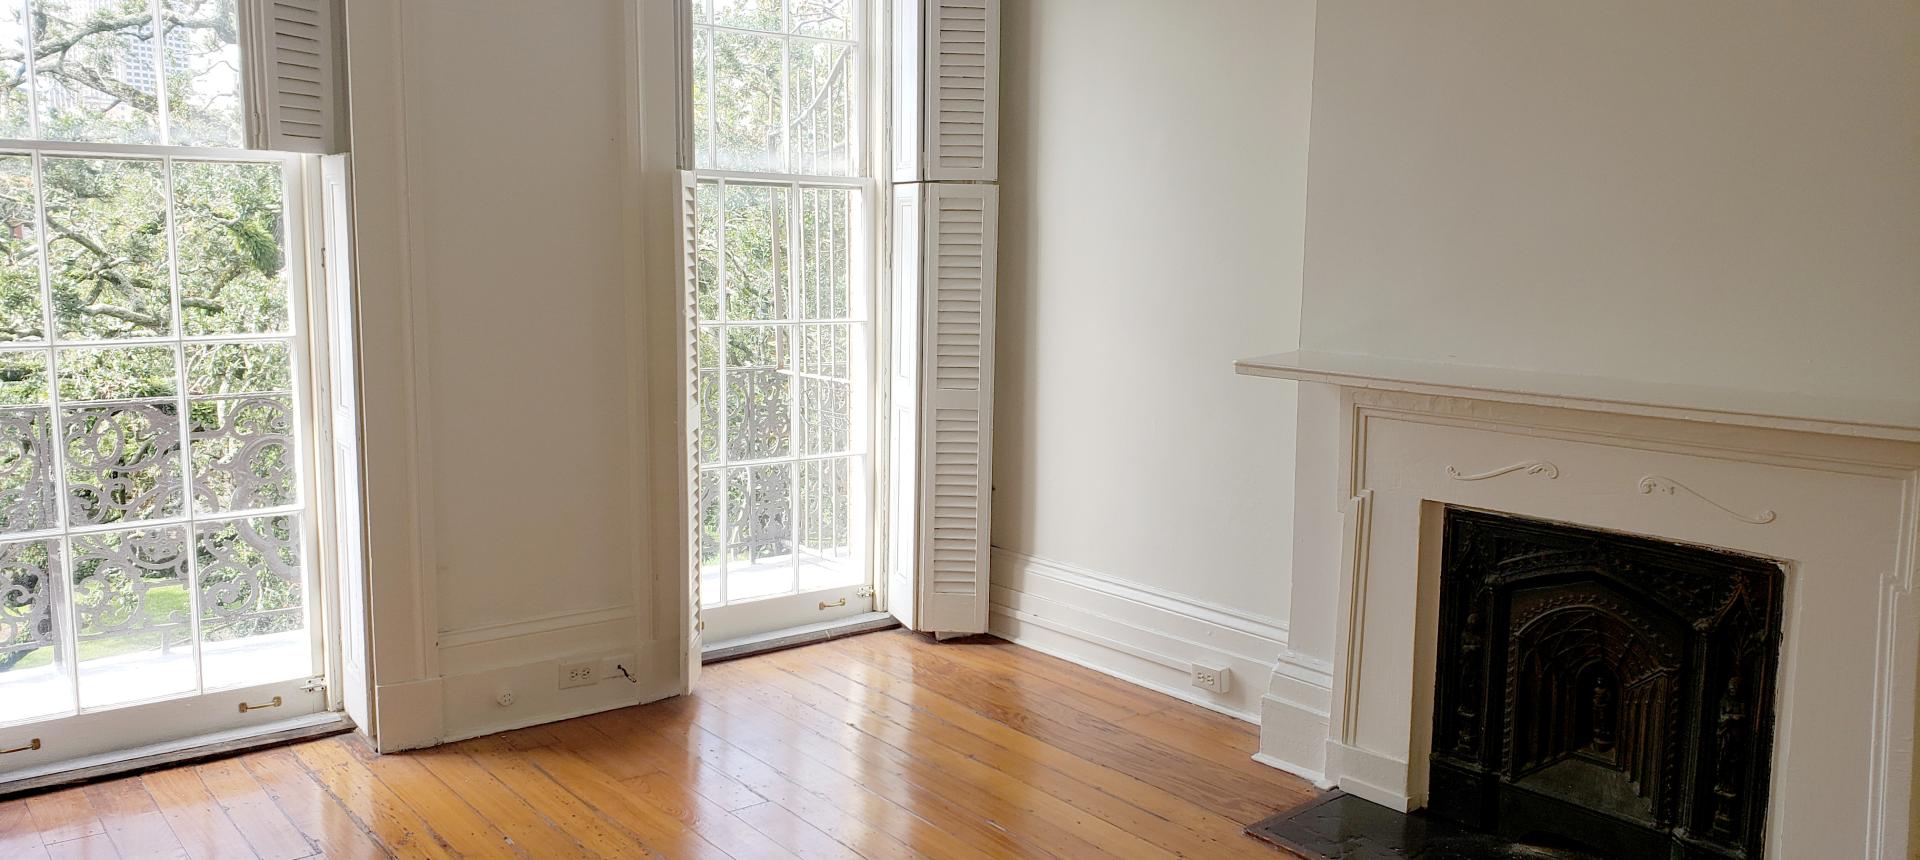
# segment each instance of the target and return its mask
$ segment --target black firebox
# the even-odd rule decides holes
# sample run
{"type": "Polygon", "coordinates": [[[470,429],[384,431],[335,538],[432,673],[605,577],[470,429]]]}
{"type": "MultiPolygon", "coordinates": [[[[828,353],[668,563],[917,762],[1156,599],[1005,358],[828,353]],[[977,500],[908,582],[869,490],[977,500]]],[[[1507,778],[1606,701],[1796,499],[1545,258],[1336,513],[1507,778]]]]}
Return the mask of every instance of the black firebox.
{"type": "Polygon", "coordinates": [[[1451,506],[1446,510],[1429,812],[1484,831],[1583,848],[1604,856],[1639,858],[1762,858],[1785,574],[1778,562],[1711,549],[1451,506]]]}

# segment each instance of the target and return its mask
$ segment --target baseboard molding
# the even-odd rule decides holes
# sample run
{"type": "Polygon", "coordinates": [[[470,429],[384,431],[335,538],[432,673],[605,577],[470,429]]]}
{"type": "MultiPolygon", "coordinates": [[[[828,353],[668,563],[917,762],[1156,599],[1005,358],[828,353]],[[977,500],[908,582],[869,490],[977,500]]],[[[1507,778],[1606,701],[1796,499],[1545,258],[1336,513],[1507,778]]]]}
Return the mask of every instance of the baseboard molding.
{"type": "Polygon", "coordinates": [[[1262,721],[1261,701],[1277,658],[1286,650],[1286,628],[1281,622],[1038,557],[995,548],[991,575],[989,631],[994,635],[1156,691],[1256,724],[1262,721]],[[1199,661],[1228,666],[1231,678],[1227,693],[1218,694],[1191,686],[1191,665],[1199,661]]]}
{"type": "Polygon", "coordinates": [[[1328,788],[1326,753],[1330,722],[1332,674],[1331,664],[1289,651],[1282,654],[1273,667],[1267,691],[1261,700],[1262,725],[1260,761],[1310,780],[1322,788],[1328,788]]]}

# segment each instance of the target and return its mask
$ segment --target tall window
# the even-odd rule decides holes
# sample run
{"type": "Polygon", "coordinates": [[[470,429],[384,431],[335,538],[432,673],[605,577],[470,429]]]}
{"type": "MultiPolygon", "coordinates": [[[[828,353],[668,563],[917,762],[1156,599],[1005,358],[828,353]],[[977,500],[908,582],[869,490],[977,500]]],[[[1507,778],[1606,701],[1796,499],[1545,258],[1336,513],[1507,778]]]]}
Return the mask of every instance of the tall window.
{"type": "Polygon", "coordinates": [[[243,151],[234,0],[5,0],[0,3],[0,725],[310,676],[317,670],[315,611],[309,598],[305,382],[297,234],[287,226],[295,157],[243,151]]]}
{"type": "Polygon", "coordinates": [[[868,254],[865,171],[860,5],[853,0],[693,0],[693,108],[698,221],[698,385],[702,601],[712,607],[866,583],[868,254]]]}

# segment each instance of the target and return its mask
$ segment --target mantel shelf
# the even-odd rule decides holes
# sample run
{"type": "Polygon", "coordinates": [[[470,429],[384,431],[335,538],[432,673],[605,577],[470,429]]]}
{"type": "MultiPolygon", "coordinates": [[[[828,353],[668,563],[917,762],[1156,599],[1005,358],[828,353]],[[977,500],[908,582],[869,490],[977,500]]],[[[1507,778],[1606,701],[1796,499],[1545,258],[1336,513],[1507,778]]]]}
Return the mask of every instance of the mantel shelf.
{"type": "Polygon", "coordinates": [[[1538,405],[1911,442],[1920,442],[1920,400],[1840,397],[1652,382],[1419,361],[1317,351],[1296,351],[1240,360],[1234,366],[1240,374],[1345,386],[1538,405]]]}

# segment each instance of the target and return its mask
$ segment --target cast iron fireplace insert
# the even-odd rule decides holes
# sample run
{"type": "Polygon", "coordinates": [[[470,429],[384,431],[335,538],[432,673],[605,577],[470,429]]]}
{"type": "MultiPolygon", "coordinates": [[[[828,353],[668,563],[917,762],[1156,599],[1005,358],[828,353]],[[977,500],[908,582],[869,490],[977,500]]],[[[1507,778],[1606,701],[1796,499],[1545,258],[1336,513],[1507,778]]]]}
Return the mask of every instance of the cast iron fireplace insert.
{"type": "Polygon", "coordinates": [[[1708,548],[1452,506],[1445,513],[1429,812],[1471,827],[1515,838],[1551,838],[1610,856],[1644,858],[1761,858],[1768,796],[1784,576],[1779,562],[1708,548]]]}

